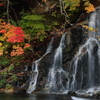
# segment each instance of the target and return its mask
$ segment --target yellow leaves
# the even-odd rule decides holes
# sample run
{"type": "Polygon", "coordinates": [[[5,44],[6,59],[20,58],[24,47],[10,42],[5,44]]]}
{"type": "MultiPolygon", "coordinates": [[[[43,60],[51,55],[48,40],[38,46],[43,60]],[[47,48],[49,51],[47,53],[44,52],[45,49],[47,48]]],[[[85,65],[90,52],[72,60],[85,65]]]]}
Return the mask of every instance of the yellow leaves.
{"type": "Polygon", "coordinates": [[[0,36],[0,41],[3,41],[8,39],[13,35],[16,28],[15,26],[10,24],[11,23],[2,22],[2,19],[0,22],[0,32],[2,36],[0,36]]]}
{"type": "Polygon", "coordinates": [[[7,37],[1,36],[0,37],[0,41],[4,41],[6,38],[7,37]]]}
{"type": "Polygon", "coordinates": [[[86,12],[89,13],[95,10],[94,6],[92,6],[94,5],[89,2],[90,1],[84,0],[86,2],[84,4],[86,12]]]}
{"type": "Polygon", "coordinates": [[[12,48],[15,49],[20,45],[15,46],[17,45],[13,45],[12,48]]]}
{"type": "Polygon", "coordinates": [[[87,7],[85,7],[86,12],[89,13],[95,10],[94,6],[90,3],[89,3],[87,7]]]}
{"type": "Polygon", "coordinates": [[[0,56],[4,55],[3,54],[3,51],[1,49],[0,51],[0,56]]]}
{"type": "MultiPolygon", "coordinates": [[[[74,11],[78,11],[80,8],[80,3],[83,8],[84,6],[84,10],[86,10],[86,13],[89,13],[95,10],[94,6],[90,3],[90,0],[81,0],[83,1],[79,0],[63,0],[64,5],[64,9],[66,9],[73,12],[74,11]],[[83,2],[85,3],[82,3],[83,2]]],[[[69,14],[68,13],[68,15],[69,15],[69,14]]]]}
{"type": "Polygon", "coordinates": [[[3,48],[2,43],[0,43],[0,56],[2,56],[3,55],[4,47],[3,48]]]}
{"type": "Polygon", "coordinates": [[[83,25],[81,26],[88,30],[94,32],[98,30],[96,29],[95,29],[92,27],[90,27],[86,25],[83,25]]]}
{"type": "Polygon", "coordinates": [[[96,36],[98,39],[100,42],[100,36],[96,36]]]}
{"type": "Polygon", "coordinates": [[[0,43],[0,48],[2,45],[2,43],[0,43]]]}
{"type": "Polygon", "coordinates": [[[73,11],[76,10],[76,7],[80,6],[80,0],[65,0],[63,2],[65,3],[65,7],[63,8],[67,9],[65,8],[69,8],[69,11],[73,11]]]}

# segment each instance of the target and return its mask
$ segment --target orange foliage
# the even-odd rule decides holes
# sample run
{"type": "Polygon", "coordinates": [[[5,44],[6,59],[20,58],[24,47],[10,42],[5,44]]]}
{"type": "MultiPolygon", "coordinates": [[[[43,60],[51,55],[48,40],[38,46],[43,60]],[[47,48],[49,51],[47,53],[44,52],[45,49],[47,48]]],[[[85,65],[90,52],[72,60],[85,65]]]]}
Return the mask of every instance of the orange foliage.
{"type": "Polygon", "coordinates": [[[30,46],[30,44],[29,43],[25,43],[24,49],[31,47],[30,46]]]}
{"type": "Polygon", "coordinates": [[[89,13],[95,10],[94,6],[90,3],[89,4],[87,7],[85,7],[86,12],[89,13]]]}
{"type": "Polygon", "coordinates": [[[28,43],[22,44],[20,43],[24,42],[24,38],[29,38],[29,36],[28,35],[24,35],[24,33],[21,27],[14,27],[16,26],[9,24],[11,23],[2,22],[2,20],[0,20],[0,41],[2,41],[0,44],[0,56],[2,56],[5,52],[5,54],[9,53],[7,52],[7,48],[10,48],[8,47],[10,46],[11,49],[11,46],[12,44],[12,50],[10,53],[10,56],[18,56],[23,54],[24,53],[24,49],[31,47],[30,46],[30,44],[28,43]],[[7,45],[9,44],[6,42],[13,43],[10,45],[7,45]],[[4,45],[3,43],[4,41],[4,45]]]}
{"type": "Polygon", "coordinates": [[[1,29],[0,32],[1,33],[6,33],[6,30],[5,29],[1,29]]]}
{"type": "Polygon", "coordinates": [[[23,31],[22,28],[18,27],[14,27],[16,26],[10,24],[10,23],[1,22],[0,25],[0,33],[4,33],[3,34],[2,42],[3,41],[6,39],[7,42],[14,43],[19,42],[20,43],[24,41],[24,36],[25,36],[23,31]]]}
{"type": "Polygon", "coordinates": [[[24,53],[24,52],[23,48],[19,46],[15,46],[14,48],[13,46],[13,49],[11,53],[10,52],[10,56],[18,56],[24,53]]]}

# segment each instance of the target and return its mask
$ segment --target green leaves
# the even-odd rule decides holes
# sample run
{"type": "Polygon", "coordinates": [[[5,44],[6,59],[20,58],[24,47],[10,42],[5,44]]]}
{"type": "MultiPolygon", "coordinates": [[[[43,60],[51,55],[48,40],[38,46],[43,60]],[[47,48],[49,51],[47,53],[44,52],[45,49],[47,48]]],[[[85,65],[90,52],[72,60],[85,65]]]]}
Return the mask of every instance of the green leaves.
{"type": "Polygon", "coordinates": [[[31,15],[29,14],[24,16],[23,15],[22,20],[19,21],[20,28],[21,26],[24,30],[26,34],[30,35],[31,38],[38,39],[39,41],[43,41],[46,35],[44,35],[46,30],[48,29],[46,25],[44,24],[46,20],[43,16],[42,18],[42,15],[31,15]]]}
{"type": "Polygon", "coordinates": [[[13,64],[12,66],[8,67],[7,71],[9,72],[14,69],[14,68],[13,64]]]}
{"type": "Polygon", "coordinates": [[[21,18],[28,20],[34,21],[38,20],[42,21],[40,20],[44,20],[46,19],[39,15],[28,15],[24,17],[21,18]]]}
{"type": "Polygon", "coordinates": [[[44,29],[44,24],[38,21],[34,23],[34,28],[37,29],[44,29]]]}
{"type": "Polygon", "coordinates": [[[18,77],[14,74],[10,77],[12,81],[17,81],[18,77]]]}
{"type": "Polygon", "coordinates": [[[1,79],[0,82],[0,87],[6,83],[6,79],[1,79]]]}
{"type": "Polygon", "coordinates": [[[10,89],[14,88],[12,85],[8,84],[6,84],[6,89],[10,89]]]}
{"type": "Polygon", "coordinates": [[[44,29],[44,25],[43,22],[40,22],[46,19],[39,15],[29,15],[27,16],[21,18],[23,18],[20,22],[21,27],[25,29],[29,30],[30,33],[30,29],[30,28],[34,28],[32,29],[31,29],[33,32],[33,33],[38,29],[44,29]]]}
{"type": "Polygon", "coordinates": [[[10,62],[10,60],[4,56],[0,57],[0,65],[3,66],[7,66],[10,62]]]}
{"type": "Polygon", "coordinates": [[[69,8],[69,11],[73,11],[77,8],[76,7],[80,6],[80,0],[63,0],[63,1],[65,5],[65,9],[68,8],[69,8]]]}

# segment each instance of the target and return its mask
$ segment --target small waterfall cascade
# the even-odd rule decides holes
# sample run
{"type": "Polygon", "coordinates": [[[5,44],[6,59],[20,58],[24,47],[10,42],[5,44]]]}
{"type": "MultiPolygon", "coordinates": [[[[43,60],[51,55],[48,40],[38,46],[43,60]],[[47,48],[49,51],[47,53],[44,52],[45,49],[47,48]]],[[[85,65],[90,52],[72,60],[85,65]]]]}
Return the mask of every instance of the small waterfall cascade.
{"type": "Polygon", "coordinates": [[[30,81],[28,89],[27,88],[27,93],[31,93],[32,92],[36,89],[36,85],[39,72],[38,73],[38,69],[39,61],[41,60],[35,60],[37,61],[33,62],[32,67],[32,72],[30,76],[30,81]]]}
{"type": "Polygon", "coordinates": [[[64,80],[67,76],[65,71],[63,70],[62,65],[62,55],[63,49],[65,45],[65,40],[66,34],[64,34],[61,39],[59,46],[55,51],[54,57],[54,61],[53,64],[49,70],[48,76],[48,80],[45,86],[46,87],[48,92],[61,92],[65,90],[65,84],[63,82],[63,78],[64,80]]]}
{"type": "MultiPolygon", "coordinates": [[[[64,93],[70,91],[78,91],[76,92],[84,91],[91,92],[95,90],[96,88],[99,92],[100,90],[100,7],[95,10],[95,11],[91,13],[89,20],[88,26],[90,29],[89,31],[88,29],[87,39],[85,43],[79,48],[79,50],[71,62],[70,67],[69,65],[68,71],[63,69],[63,50],[65,46],[65,44],[66,34],[62,35],[62,37],[61,39],[58,47],[54,52],[52,65],[50,66],[47,78],[47,81],[44,89],[43,92],[54,93],[64,93]]],[[[38,67],[42,58],[46,55],[52,51],[52,47],[53,37],[49,45],[48,46],[46,53],[39,59],[33,62],[32,67],[32,74],[30,75],[30,79],[29,88],[27,89],[27,93],[29,93],[33,92],[36,88],[37,80],[39,72],[38,71],[38,67]]]]}
{"type": "Polygon", "coordinates": [[[97,9],[97,10],[92,13],[89,20],[89,24],[88,26],[93,29],[92,31],[88,31],[88,38],[86,42],[80,47],[78,52],[73,59],[71,63],[70,70],[71,72],[68,79],[67,88],[68,89],[71,91],[75,91],[85,89],[89,89],[95,87],[100,86],[100,42],[98,38],[100,35],[100,10],[97,9]]]}
{"type": "Polygon", "coordinates": [[[39,72],[38,70],[38,66],[42,58],[48,54],[49,53],[50,53],[53,47],[52,48],[52,43],[54,39],[54,37],[53,37],[50,42],[47,48],[47,50],[45,54],[39,59],[35,61],[33,61],[32,66],[32,73],[30,75],[30,79],[29,86],[27,90],[27,93],[32,93],[36,88],[37,81],[39,72]]]}

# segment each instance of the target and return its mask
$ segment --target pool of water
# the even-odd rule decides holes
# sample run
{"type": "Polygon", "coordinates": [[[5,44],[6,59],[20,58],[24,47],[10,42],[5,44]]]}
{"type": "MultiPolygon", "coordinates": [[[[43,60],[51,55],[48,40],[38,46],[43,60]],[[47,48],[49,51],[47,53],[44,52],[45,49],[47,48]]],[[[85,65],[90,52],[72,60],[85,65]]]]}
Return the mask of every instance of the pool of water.
{"type": "Polygon", "coordinates": [[[93,99],[80,98],[76,97],[71,97],[65,94],[0,94],[0,100],[95,100],[93,99]]]}

